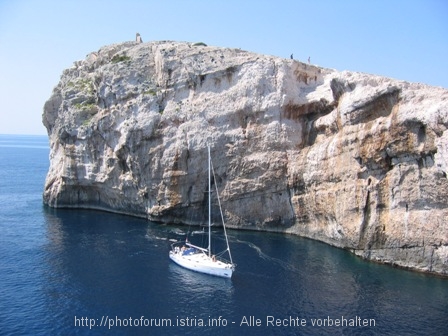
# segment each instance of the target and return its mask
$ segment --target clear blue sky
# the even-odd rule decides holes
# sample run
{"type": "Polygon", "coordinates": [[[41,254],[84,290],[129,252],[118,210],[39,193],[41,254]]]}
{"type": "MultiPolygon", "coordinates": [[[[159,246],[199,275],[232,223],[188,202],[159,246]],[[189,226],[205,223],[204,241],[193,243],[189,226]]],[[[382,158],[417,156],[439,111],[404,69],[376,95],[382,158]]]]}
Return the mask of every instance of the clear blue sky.
{"type": "Polygon", "coordinates": [[[201,41],[214,46],[237,47],[245,50],[287,58],[293,53],[295,59],[305,61],[310,57],[313,64],[338,70],[352,70],[448,88],[448,0],[442,0],[280,0],[131,0],[123,1],[107,0],[101,1],[69,0],[0,0],[0,134],[47,134],[40,120],[44,103],[49,97],[63,70],[104,45],[135,39],[135,33],[140,32],[144,42],[154,40],[201,41]]]}

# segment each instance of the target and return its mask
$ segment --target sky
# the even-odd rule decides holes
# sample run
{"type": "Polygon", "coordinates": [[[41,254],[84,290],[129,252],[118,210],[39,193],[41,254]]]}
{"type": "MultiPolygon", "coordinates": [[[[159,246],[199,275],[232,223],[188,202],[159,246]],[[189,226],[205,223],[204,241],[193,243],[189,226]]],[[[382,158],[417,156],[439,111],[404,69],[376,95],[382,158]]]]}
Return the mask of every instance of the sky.
{"type": "Polygon", "coordinates": [[[136,32],[140,33],[144,42],[160,40],[203,42],[210,46],[233,47],[258,53],[288,58],[293,54],[295,59],[306,62],[309,56],[312,64],[334,69],[356,71],[448,88],[448,1],[444,0],[268,0],[80,0],[0,0],[0,134],[19,134],[42,135],[47,133],[41,121],[44,103],[50,96],[64,69],[71,67],[73,63],[105,45],[134,40],[136,32]]]}

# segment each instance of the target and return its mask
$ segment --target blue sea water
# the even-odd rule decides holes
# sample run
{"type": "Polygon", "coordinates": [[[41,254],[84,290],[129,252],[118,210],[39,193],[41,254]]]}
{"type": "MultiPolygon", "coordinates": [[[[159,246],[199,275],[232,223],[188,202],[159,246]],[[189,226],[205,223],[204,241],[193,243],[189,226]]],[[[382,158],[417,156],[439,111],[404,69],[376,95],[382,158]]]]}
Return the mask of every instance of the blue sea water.
{"type": "MultiPolygon", "coordinates": [[[[211,335],[362,335],[448,335],[448,280],[363,261],[345,251],[330,247],[322,243],[287,235],[229,230],[230,243],[237,268],[232,279],[223,279],[192,272],[179,267],[168,259],[170,240],[183,239],[188,227],[160,225],[141,219],[96,211],[51,209],[42,205],[42,195],[49,154],[47,138],[42,136],[20,136],[0,135],[0,335],[128,335],[211,335]]],[[[199,241],[204,236],[194,227],[190,240],[199,241]]]]}

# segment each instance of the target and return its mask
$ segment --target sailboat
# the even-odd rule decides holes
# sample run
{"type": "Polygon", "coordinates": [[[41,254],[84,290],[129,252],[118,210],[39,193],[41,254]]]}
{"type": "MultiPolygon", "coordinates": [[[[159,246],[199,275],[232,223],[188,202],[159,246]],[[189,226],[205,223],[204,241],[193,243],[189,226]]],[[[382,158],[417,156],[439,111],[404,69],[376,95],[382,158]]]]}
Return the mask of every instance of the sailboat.
{"type": "MultiPolygon", "coordinates": [[[[208,146],[208,231],[208,245],[206,248],[194,245],[189,242],[187,238],[185,242],[179,242],[172,244],[172,247],[169,256],[174,262],[183,267],[194,271],[211,275],[228,278],[231,278],[236,266],[232,260],[230,249],[225,227],[220,201],[218,196],[218,201],[227,248],[219,254],[212,254],[211,224],[211,174],[213,169],[210,152],[210,146],[208,146]],[[224,259],[223,255],[227,253],[230,260],[224,259]]],[[[217,186],[216,191],[218,195],[217,186]]]]}

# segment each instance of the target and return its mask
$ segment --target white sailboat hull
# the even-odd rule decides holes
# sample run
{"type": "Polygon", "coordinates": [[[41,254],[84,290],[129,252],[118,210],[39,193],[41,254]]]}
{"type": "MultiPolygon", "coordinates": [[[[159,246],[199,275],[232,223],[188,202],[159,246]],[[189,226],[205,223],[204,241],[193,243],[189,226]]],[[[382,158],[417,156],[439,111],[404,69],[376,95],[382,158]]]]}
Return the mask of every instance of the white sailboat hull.
{"type": "Polygon", "coordinates": [[[234,266],[230,263],[226,263],[220,260],[216,260],[212,257],[210,257],[206,254],[202,252],[192,254],[184,256],[182,252],[170,251],[169,255],[172,260],[179,265],[185,268],[198,272],[221,277],[231,278],[233,271],[234,266]]]}

